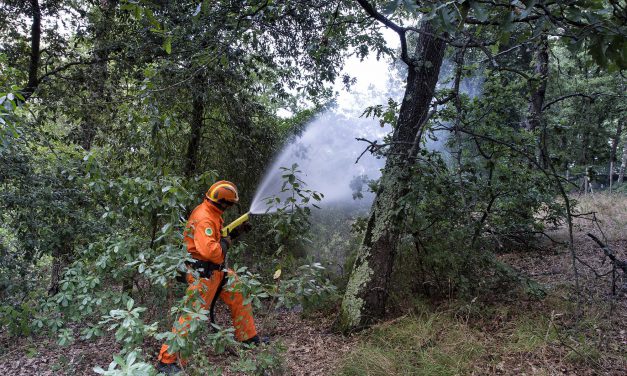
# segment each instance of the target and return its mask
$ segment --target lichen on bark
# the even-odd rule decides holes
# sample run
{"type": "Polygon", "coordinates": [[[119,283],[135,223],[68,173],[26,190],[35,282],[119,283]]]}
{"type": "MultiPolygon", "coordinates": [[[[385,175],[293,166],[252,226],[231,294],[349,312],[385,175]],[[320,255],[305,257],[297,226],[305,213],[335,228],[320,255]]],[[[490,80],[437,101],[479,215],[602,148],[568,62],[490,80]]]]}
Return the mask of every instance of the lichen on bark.
{"type": "Polygon", "coordinates": [[[361,328],[372,320],[362,315],[371,313],[365,307],[369,290],[373,288],[380,289],[379,282],[373,281],[374,267],[381,267],[372,256],[372,244],[379,242],[388,232],[392,223],[392,215],[390,210],[394,205],[397,197],[398,181],[402,172],[397,166],[391,166],[381,179],[381,188],[374,204],[364,241],[359,249],[356,261],[347,286],[340,313],[340,330],[345,331],[361,328]]]}
{"type": "Polygon", "coordinates": [[[362,252],[358,261],[360,265],[355,267],[352,273],[347,286],[344,298],[342,302],[341,311],[341,329],[345,330],[349,328],[354,328],[360,325],[361,321],[361,317],[364,301],[360,295],[362,287],[369,281],[373,273],[372,269],[367,261],[368,251],[362,252]]]}

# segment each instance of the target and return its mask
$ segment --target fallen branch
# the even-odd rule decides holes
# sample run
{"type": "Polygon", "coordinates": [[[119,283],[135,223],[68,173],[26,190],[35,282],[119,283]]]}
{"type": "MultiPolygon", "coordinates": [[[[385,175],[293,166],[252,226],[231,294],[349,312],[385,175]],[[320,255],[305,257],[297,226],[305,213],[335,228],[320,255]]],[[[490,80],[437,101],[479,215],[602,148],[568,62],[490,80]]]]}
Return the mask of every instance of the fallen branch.
{"type": "Polygon", "coordinates": [[[617,259],[612,250],[594,235],[590,233],[586,234],[599,245],[603,250],[605,254],[611,261],[615,266],[619,268],[627,275],[627,262],[617,259]]]}

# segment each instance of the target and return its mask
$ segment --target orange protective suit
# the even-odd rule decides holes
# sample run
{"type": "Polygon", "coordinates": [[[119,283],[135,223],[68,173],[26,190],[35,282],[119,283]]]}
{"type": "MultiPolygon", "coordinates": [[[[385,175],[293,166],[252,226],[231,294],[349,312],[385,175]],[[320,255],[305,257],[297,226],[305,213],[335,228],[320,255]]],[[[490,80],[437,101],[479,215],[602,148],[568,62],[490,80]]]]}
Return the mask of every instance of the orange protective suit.
{"type": "MultiPolygon", "coordinates": [[[[216,264],[223,264],[225,256],[220,244],[223,221],[222,216],[223,211],[205,199],[202,204],[198,205],[191,214],[184,233],[184,237],[188,251],[194,259],[210,262],[216,264]]],[[[229,306],[237,340],[242,341],[252,338],[257,334],[252,314],[251,304],[243,305],[244,298],[241,293],[229,291],[224,288],[218,296],[229,306]]],[[[224,271],[212,271],[210,278],[201,278],[198,284],[190,273],[187,274],[188,292],[196,290],[203,299],[202,307],[208,310],[222,280],[226,277],[224,271]]],[[[162,363],[175,363],[178,355],[167,353],[168,346],[163,343],[158,358],[162,363]]],[[[191,319],[185,314],[178,319],[179,323],[183,324],[191,319]]],[[[234,274],[233,270],[228,270],[229,276],[234,274]]]]}

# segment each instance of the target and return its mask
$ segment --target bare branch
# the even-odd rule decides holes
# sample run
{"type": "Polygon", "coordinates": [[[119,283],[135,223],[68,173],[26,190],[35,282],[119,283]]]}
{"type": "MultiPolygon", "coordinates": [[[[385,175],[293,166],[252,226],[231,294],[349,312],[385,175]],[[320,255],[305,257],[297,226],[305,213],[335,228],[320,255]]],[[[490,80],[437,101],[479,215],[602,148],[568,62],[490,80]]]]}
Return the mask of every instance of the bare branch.
{"type": "MultiPolygon", "coordinates": [[[[365,153],[369,151],[372,153],[380,152],[384,148],[392,145],[399,144],[404,144],[408,145],[412,143],[409,142],[397,141],[386,143],[379,144],[377,140],[372,141],[364,138],[356,138],[357,141],[361,141],[365,142],[369,144],[364,151],[360,154],[355,163],[358,163],[361,158],[365,153]]],[[[391,154],[387,154],[388,156],[391,154]]]]}
{"type": "Polygon", "coordinates": [[[587,236],[588,236],[597,243],[604,252],[607,257],[611,260],[614,265],[618,267],[627,275],[627,261],[624,261],[617,259],[612,250],[593,234],[587,232],[587,236]]]}
{"type": "Polygon", "coordinates": [[[357,164],[364,154],[369,151],[374,152],[376,147],[376,150],[379,150],[384,145],[379,145],[377,144],[377,140],[373,141],[368,140],[364,138],[356,138],[357,141],[363,141],[369,143],[370,145],[365,148],[363,152],[359,155],[355,162],[355,164],[357,164]]]}
{"type": "Polygon", "coordinates": [[[394,31],[399,35],[401,46],[401,58],[407,65],[411,65],[411,61],[408,56],[406,35],[407,29],[395,23],[377,11],[372,4],[371,4],[366,0],[356,0],[361,6],[369,15],[385,25],[386,26],[394,31]]]}
{"type": "Polygon", "coordinates": [[[572,93],[574,94],[570,94],[562,96],[548,103],[542,107],[543,111],[547,109],[554,104],[563,100],[573,97],[584,97],[590,100],[590,101],[594,101],[596,96],[599,94],[595,93],[591,95],[589,95],[581,93],[572,93]]]}

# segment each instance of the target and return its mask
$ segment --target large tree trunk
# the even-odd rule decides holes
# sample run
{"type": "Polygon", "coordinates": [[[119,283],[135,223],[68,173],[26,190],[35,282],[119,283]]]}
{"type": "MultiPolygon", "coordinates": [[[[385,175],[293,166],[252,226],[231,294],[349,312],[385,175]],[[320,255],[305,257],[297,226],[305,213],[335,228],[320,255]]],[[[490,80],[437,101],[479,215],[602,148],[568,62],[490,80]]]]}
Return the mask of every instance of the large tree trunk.
{"type": "Polygon", "coordinates": [[[402,234],[398,219],[394,214],[399,200],[407,191],[407,180],[412,161],[409,157],[410,151],[415,153],[416,149],[411,146],[421,134],[434,93],[445,49],[445,45],[443,41],[433,36],[436,32],[428,21],[421,24],[422,31],[418,39],[415,54],[415,64],[409,67],[405,93],[396,128],[393,135],[393,143],[384,168],[376,198],[372,208],[364,239],[358,253],[341,307],[340,328],[345,331],[354,330],[368,325],[384,317],[390,278],[398,241],[402,234]]]}
{"type": "Polygon", "coordinates": [[[549,70],[549,49],[548,38],[546,34],[542,34],[536,47],[534,55],[535,65],[533,78],[529,80],[530,100],[528,112],[528,116],[525,123],[525,127],[528,131],[533,132],[540,130],[537,140],[538,145],[535,153],[537,162],[541,164],[545,168],[547,165],[546,157],[543,153],[544,145],[546,141],[546,130],[541,127],[541,120],[547,85],[549,70]]]}
{"type": "Polygon", "coordinates": [[[618,145],[619,144],[622,133],[623,124],[620,120],[617,126],[616,132],[612,138],[612,141],[610,153],[610,159],[608,179],[609,187],[611,193],[613,181],[613,177],[615,166],[617,159],[616,157],[618,145]]]}
{"type": "Polygon", "coordinates": [[[621,165],[619,172],[618,183],[622,184],[624,179],[625,171],[627,168],[627,141],[623,147],[623,152],[622,156],[621,165]]]}
{"type": "Polygon", "coordinates": [[[41,11],[38,0],[31,0],[31,12],[32,16],[31,35],[31,49],[28,76],[28,82],[23,91],[23,95],[26,100],[34,93],[39,83],[38,74],[39,69],[40,51],[41,29],[41,11]]]}

